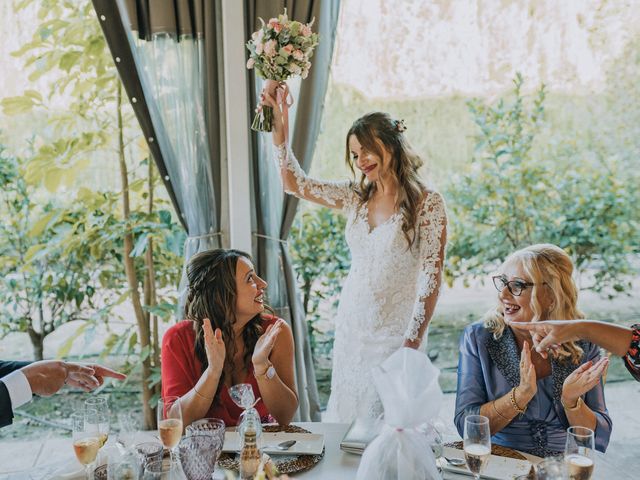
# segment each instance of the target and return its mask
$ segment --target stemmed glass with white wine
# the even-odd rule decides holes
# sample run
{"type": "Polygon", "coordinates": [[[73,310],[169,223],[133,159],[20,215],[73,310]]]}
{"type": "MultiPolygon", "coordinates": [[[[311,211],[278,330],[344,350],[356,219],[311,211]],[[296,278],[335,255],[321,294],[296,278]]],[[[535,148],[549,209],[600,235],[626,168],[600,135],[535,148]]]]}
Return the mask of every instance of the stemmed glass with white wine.
{"type": "Polygon", "coordinates": [[[172,463],[177,462],[176,447],[181,439],[183,428],[182,411],[179,397],[175,396],[168,396],[158,400],[157,416],[158,420],[158,427],[160,439],[165,448],[170,449],[172,463]]]}
{"type": "Polygon", "coordinates": [[[86,479],[92,478],[91,474],[92,470],[91,467],[96,459],[99,450],[101,446],[97,424],[86,420],[94,418],[97,414],[97,410],[83,408],[82,410],[74,412],[71,417],[72,421],[73,435],[73,446],[75,454],[78,460],[85,468],[86,479]]]}
{"type": "Polygon", "coordinates": [[[95,410],[96,414],[89,419],[89,421],[96,424],[99,432],[100,444],[101,449],[105,445],[108,439],[110,431],[110,411],[108,403],[108,399],[106,395],[97,395],[89,397],[85,401],[85,408],[88,409],[95,410]]]}
{"type": "Polygon", "coordinates": [[[475,480],[479,480],[481,472],[483,471],[488,461],[491,454],[491,437],[488,418],[481,415],[469,415],[465,418],[464,431],[464,453],[467,466],[473,475],[475,480]]]}
{"type": "Polygon", "coordinates": [[[594,431],[588,428],[576,426],[572,426],[567,429],[567,434],[565,450],[565,460],[570,480],[590,480],[592,476],[594,468],[594,431]]]}

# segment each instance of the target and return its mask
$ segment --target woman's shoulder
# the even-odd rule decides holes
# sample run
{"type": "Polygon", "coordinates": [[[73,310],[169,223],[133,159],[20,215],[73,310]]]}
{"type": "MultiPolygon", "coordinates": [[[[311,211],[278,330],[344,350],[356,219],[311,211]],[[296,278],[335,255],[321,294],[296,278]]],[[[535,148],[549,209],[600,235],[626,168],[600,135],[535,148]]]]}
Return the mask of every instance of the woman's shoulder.
{"type": "Polygon", "coordinates": [[[487,329],[482,318],[468,325],[464,328],[463,335],[465,338],[472,339],[477,343],[484,342],[484,340],[492,335],[491,331],[487,329]]]}
{"type": "Polygon", "coordinates": [[[190,341],[195,339],[194,322],[191,320],[183,320],[173,325],[167,330],[163,336],[163,343],[168,343],[180,339],[188,340],[190,341]]]}
{"type": "Polygon", "coordinates": [[[274,314],[264,313],[261,315],[262,327],[266,329],[268,326],[273,324],[280,319],[279,317],[274,314]]]}

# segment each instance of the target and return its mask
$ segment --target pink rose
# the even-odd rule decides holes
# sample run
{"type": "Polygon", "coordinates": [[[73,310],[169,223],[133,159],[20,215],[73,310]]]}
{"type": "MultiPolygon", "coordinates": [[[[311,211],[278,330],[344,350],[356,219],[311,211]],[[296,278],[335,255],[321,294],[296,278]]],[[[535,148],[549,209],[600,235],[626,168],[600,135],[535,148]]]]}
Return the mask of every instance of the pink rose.
{"type": "Polygon", "coordinates": [[[293,52],[293,57],[298,61],[299,61],[303,60],[304,56],[303,52],[301,50],[297,49],[294,51],[293,52]]]}
{"type": "Polygon", "coordinates": [[[264,46],[264,50],[265,54],[269,57],[272,57],[276,55],[276,51],[277,43],[275,40],[268,40],[264,46]]]}
{"type": "Polygon", "coordinates": [[[287,55],[291,55],[293,52],[293,46],[290,44],[289,44],[284,47],[283,48],[282,50],[286,52],[287,55]]]}
{"type": "Polygon", "coordinates": [[[308,25],[303,25],[301,31],[301,32],[304,37],[308,37],[311,36],[312,32],[311,27],[308,25]]]}
{"type": "Polygon", "coordinates": [[[246,65],[247,69],[252,69],[254,67],[255,63],[255,59],[253,58],[249,58],[246,65]]]}
{"type": "Polygon", "coordinates": [[[273,28],[276,33],[280,33],[283,27],[282,24],[278,23],[274,24],[273,28]]]}

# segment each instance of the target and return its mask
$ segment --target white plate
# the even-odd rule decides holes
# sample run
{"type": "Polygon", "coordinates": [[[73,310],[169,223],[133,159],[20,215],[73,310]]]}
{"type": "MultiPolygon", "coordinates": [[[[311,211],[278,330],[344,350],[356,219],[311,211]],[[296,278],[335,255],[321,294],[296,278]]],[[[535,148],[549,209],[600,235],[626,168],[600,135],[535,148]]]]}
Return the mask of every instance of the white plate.
{"type": "MultiPolygon", "coordinates": [[[[320,434],[297,433],[275,432],[263,432],[259,439],[259,446],[263,452],[273,455],[297,455],[301,454],[316,455],[321,454],[324,447],[324,435],[320,434]],[[296,440],[296,443],[290,448],[284,451],[273,448],[264,448],[276,445],[286,440],[296,440]]],[[[223,452],[240,452],[240,437],[238,433],[234,431],[226,431],[223,452]]]]}
{"type": "MultiPolygon", "coordinates": [[[[517,476],[527,474],[530,470],[532,465],[530,461],[491,455],[485,469],[481,475],[481,479],[494,480],[510,480],[517,476]]],[[[442,466],[444,471],[465,475],[472,476],[471,472],[465,467],[454,467],[447,463],[446,460],[442,459],[442,466]]],[[[449,447],[444,447],[443,457],[452,458],[459,458],[464,460],[464,451],[449,447]]]]}

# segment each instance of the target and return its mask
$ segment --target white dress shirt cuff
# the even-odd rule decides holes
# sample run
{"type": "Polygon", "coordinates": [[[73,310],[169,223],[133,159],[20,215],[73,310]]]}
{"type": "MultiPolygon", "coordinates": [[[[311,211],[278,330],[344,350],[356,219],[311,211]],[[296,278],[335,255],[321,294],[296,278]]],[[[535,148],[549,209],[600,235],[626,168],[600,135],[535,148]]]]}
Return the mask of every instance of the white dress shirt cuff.
{"type": "Polygon", "coordinates": [[[1,379],[7,388],[10,398],[12,406],[14,410],[27,403],[32,400],[32,391],[28,381],[23,372],[19,370],[15,370],[1,379]]]}

